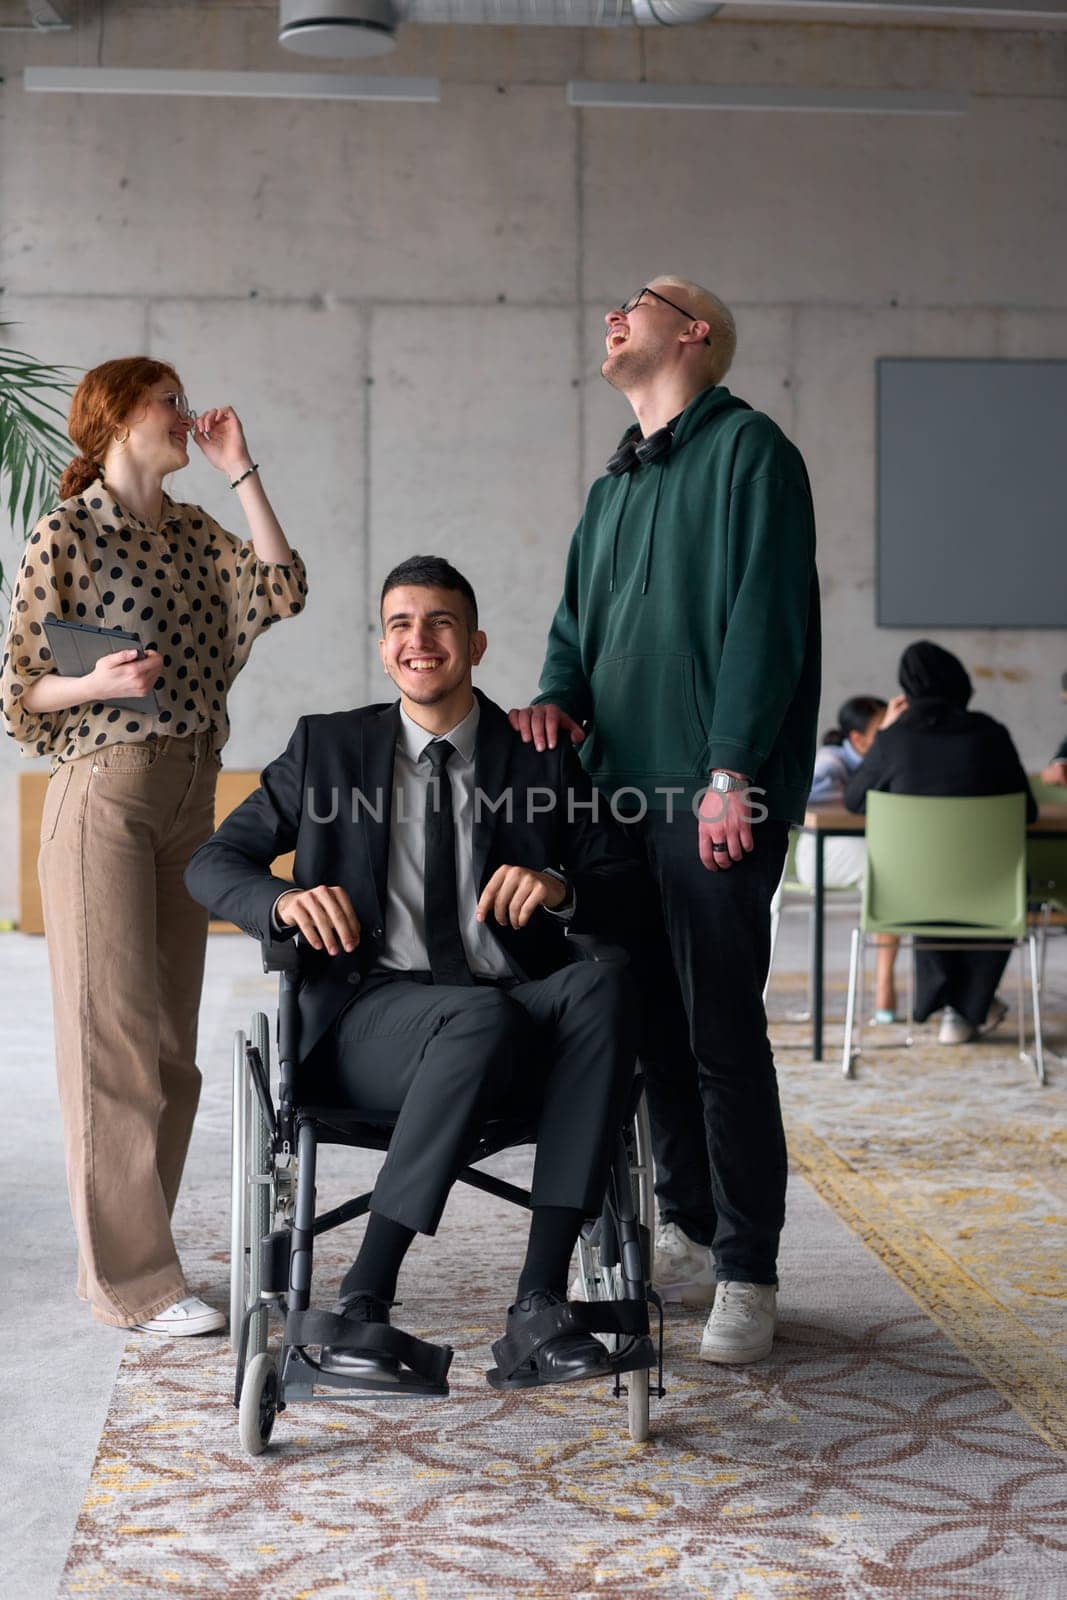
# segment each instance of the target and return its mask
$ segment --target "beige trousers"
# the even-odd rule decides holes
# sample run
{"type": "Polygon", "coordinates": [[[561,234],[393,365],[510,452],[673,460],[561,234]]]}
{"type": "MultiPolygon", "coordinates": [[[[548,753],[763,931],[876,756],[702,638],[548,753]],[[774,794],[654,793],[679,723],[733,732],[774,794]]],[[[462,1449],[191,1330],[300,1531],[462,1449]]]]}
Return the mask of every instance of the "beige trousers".
{"type": "Polygon", "coordinates": [[[157,1313],[187,1293],[170,1226],[200,1091],[200,1075],[194,1060],[208,915],[187,893],[181,876],[193,850],[213,832],[215,787],[219,764],[208,734],[136,744],[114,745],[60,765],[50,778],[42,820],[39,871],[52,982],[58,1082],[66,1150],[70,1200],[79,1249],[78,1292],[101,1322],[128,1327],[157,1313]]]}

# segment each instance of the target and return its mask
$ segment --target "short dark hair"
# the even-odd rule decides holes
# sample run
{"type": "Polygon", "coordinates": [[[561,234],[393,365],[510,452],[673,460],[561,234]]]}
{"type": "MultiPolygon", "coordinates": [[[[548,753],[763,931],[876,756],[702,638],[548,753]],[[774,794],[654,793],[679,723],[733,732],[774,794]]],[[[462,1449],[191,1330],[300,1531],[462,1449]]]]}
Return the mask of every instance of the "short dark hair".
{"type": "Polygon", "coordinates": [[[472,631],[478,627],[478,611],[476,598],[472,585],[452,564],[442,557],[416,555],[405,560],[392,569],[384,580],[380,600],[380,613],[384,614],[384,599],[391,590],[401,586],[409,586],[447,589],[461,594],[466,606],[468,623],[472,631]]]}

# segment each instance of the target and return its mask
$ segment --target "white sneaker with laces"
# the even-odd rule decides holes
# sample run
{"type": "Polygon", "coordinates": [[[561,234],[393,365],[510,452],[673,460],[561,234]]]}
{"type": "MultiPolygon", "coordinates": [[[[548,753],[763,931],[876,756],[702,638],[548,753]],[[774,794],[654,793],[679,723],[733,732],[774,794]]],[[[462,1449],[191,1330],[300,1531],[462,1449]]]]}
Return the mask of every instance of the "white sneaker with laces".
{"type": "Polygon", "coordinates": [[[977,1037],[978,1031],[970,1022],[951,1006],[946,1006],[943,1011],[938,1037],[939,1044],[957,1045],[969,1043],[977,1037]]]}
{"type": "Polygon", "coordinates": [[[665,1303],[677,1303],[693,1305],[710,1305],[715,1297],[715,1276],[711,1250],[695,1242],[674,1222],[661,1223],[654,1238],[653,1284],[665,1303]]]}
{"type": "Polygon", "coordinates": [[[992,1032],[1003,1022],[1008,1012],[1008,1006],[998,995],[994,997],[990,1004],[985,1020],[979,1027],[977,1031],[979,1035],[983,1037],[992,1032]]]}
{"type": "Polygon", "coordinates": [[[197,1297],[187,1296],[143,1323],[134,1325],[134,1330],[174,1337],[197,1335],[222,1331],[226,1325],[225,1314],[211,1307],[197,1297]]]}
{"type": "Polygon", "coordinates": [[[699,1352],[702,1359],[715,1363],[742,1364],[760,1360],[771,1352],[776,1324],[776,1286],[726,1280],[717,1285],[714,1305],[706,1323],[699,1352]]]}

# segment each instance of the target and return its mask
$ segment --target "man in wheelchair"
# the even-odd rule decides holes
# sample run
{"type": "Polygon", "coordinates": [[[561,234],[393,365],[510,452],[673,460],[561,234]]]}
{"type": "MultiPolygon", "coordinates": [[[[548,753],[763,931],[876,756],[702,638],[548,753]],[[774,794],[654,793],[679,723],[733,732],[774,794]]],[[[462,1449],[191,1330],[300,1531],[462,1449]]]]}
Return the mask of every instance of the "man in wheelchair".
{"type": "Polygon", "coordinates": [[[598,1214],[633,1072],[632,991],[621,964],[570,960],[567,931],[619,936],[636,872],[629,848],[569,746],[540,751],[514,733],[504,712],[471,685],[487,645],[470,582],[440,557],[414,557],[392,570],[382,587],[380,655],[400,701],[301,719],[285,751],[263,771],[260,786],[195,854],[185,878],[197,900],[257,938],[300,936],[304,944],[299,1005],[297,1096],[303,1105],[347,1107],[394,1125],[360,1248],[341,1285],[332,1325],[360,1333],[346,1350],[342,1336],[321,1350],[323,1369],[388,1384],[401,1369],[389,1316],[404,1255],[416,1233],[435,1234],[451,1187],[487,1120],[527,1118],[537,1135],[529,1241],[490,1382],[516,1386],[602,1377],[610,1357],[565,1299],[568,1267],[584,1218],[598,1214]],[[273,877],[270,863],[295,848],[294,885],[273,877]],[[376,1350],[370,1329],[384,1330],[376,1350]]]}

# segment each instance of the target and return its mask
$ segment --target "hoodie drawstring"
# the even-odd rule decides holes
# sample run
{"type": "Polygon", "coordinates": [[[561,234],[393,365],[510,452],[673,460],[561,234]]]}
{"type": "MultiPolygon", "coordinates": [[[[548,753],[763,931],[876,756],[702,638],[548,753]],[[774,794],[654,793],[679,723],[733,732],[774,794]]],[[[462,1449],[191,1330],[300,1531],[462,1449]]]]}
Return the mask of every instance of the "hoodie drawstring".
{"type": "Polygon", "coordinates": [[[642,595],[647,593],[649,584],[657,513],[664,472],[664,463],[660,462],[657,468],[657,478],[655,494],[646,542],[646,548],[641,591],[642,595]]]}
{"type": "Polygon", "coordinates": [[[610,564],[609,592],[613,593],[615,589],[617,548],[620,530],[630,490],[632,474],[627,472],[623,479],[622,487],[619,499],[619,507],[612,536],[610,564]]]}

